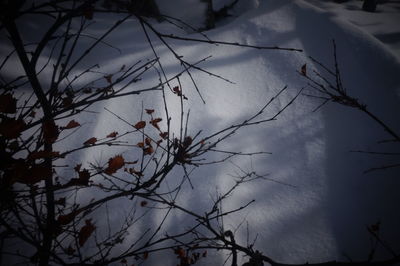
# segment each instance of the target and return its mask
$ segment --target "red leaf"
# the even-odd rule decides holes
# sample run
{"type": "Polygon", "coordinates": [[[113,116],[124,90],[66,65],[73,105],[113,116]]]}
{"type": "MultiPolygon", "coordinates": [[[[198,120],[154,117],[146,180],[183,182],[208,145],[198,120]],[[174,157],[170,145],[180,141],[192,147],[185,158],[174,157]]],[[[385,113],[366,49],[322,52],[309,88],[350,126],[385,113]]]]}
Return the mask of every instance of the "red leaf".
{"type": "Polygon", "coordinates": [[[113,174],[114,173],[125,165],[125,162],[123,157],[121,156],[123,155],[118,155],[114,157],[109,159],[108,163],[108,167],[105,169],[105,173],[109,175],[113,174]]]}
{"type": "Polygon", "coordinates": [[[74,254],[75,250],[75,249],[70,246],[69,246],[66,251],[66,254],[71,256],[72,255],[74,254]]]}
{"type": "Polygon", "coordinates": [[[150,114],[154,113],[154,109],[145,109],[146,113],[150,115],[150,114]]]}
{"type": "Polygon", "coordinates": [[[80,126],[80,124],[74,120],[72,120],[64,127],[61,128],[64,129],[70,129],[80,126]]]}
{"type": "Polygon", "coordinates": [[[140,206],[143,207],[147,206],[148,202],[143,200],[143,201],[140,202],[140,206]]]}
{"type": "Polygon", "coordinates": [[[59,205],[61,205],[65,207],[66,202],[66,198],[64,197],[60,198],[59,199],[54,201],[54,204],[59,205]]]}
{"type": "Polygon", "coordinates": [[[165,140],[168,136],[168,132],[163,132],[159,134],[160,137],[165,140]]]}
{"type": "Polygon", "coordinates": [[[107,80],[107,82],[111,84],[112,82],[112,76],[114,75],[110,74],[103,77],[107,80]]]}
{"type": "Polygon", "coordinates": [[[7,139],[14,139],[19,137],[24,130],[26,125],[24,121],[21,119],[16,120],[14,119],[6,119],[6,118],[1,121],[0,126],[0,134],[4,136],[7,139]]]}
{"type": "Polygon", "coordinates": [[[59,154],[61,153],[52,151],[53,152],[45,151],[35,151],[37,152],[32,152],[32,153],[28,155],[27,159],[32,160],[44,158],[53,158],[59,156],[59,154]]]}
{"type": "Polygon", "coordinates": [[[144,121],[140,121],[138,122],[134,125],[134,129],[135,128],[138,130],[144,128],[146,126],[146,122],[144,121]]]}
{"type": "Polygon", "coordinates": [[[154,149],[150,146],[148,147],[143,149],[143,154],[146,155],[151,155],[154,151],[154,149]]]}
{"type": "Polygon", "coordinates": [[[174,253],[178,255],[176,256],[179,258],[185,258],[186,256],[185,250],[181,248],[178,248],[174,250],[174,253]]]}
{"type": "Polygon", "coordinates": [[[79,172],[82,165],[83,164],[77,164],[74,168],[75,171],[78,172],[79,172]]]}
{"type": "Polygon", "coordinates": [[[146,260],[149,256],[149,252],[147,251],[145,251],[143,255],[143,259],[146,260]]]}
{"type": "Polygon", "coordinates": [[[136,145],[141,148],[144,148],[144,143],[142,142],[138,142],[136,145]]]}
{"type": "Polygon", "coordinates": [[[302,75],[307,76],[307,67],[305,63],[301,68],[301,73],[302,75]]]}
{"type": "Polygon", "coordinates": [[[38,165],[34,165],[29,168],[27,173],[25,173],[19,172],[22,174],[16,177],[16,182],[17,182],[25,184],[34,184],[51,177],[52,175],[52,168],[48,167],[43,164],[36,164],[38,165]]]}
{"type": "MultiPolygon", "coordinates": [[[[64,186],[87,186],[89,185],[90,173],[87,169],[83,169],[82,171],[77,170],[79,177],[77,178],[73,178],[64,186]]],[[[75,167],[75,171],[77,168],[78,167],[75,167]]],[[[79,168],[80,170],[80,166],[79,164],[79,168]]]]}
{"type": "Polygon", "coordinates": [[[97,138],[93,137],[89,139],[84,142],[83,144],[86,146],[92,145],[96,143],[97,142],[97,138]]]}
{"type": "Polygon", "coordinates": [[[151,146],[151,139],[147,137],[145,139],[145,144],[149,146],[150,144],[151,146]]]}
{"type": "Polygon", "coordinates": [[[115,138],[118,134],[119,133],[115,131],[107,135],[107,138],[115,138]]]}
{"type": "Polygon", "coordinates": [[[49,121],[45,121],[42,125],[43,133],[43,138],[46,143],[54,143],[57,139],[59,135],[59,131],[58,127],[55,123],[54,120],[47,120],[49,121]]]}
{"type": "Polygon", "coordinates": [[[65,215],[59,215],[57,219],[57,222],[61,225],[66,225],[72,222],[76,216],[81,212],[75,210],[70,213],[65,215]]]}
{"type": "Polygon", "coordinates": [[[73,101],[73,98],[71,96],[67,96],[69,97],[66,97],[62,99],[62,103],[63,107],[67,108],[68,107],[71,105],[72,105],[73,101]]]}
{"type": "Polygon", "coordinates": [[[156,119],[152,119],[150,122],[150,124],[151,124],[156,128],[159,130],[160,130],[159,125],[158,127],[158,123],[162,121],[162,118],[154,118],[156,119]]]}
{"type": "Polygon", "coordinates": [[[0,112],[5,113],[13,114],[16,113],[16,108],[17,100],[10,94],[2,94],[4,95],[0,95],[0,112]]]}
{"type": "Polygon", "coordinates": [[[97,228],[91,223],[91,219],[87,219],[89,220],[85,220],[85,224],[81,229],[78,236],[79,238],[79,245],[82,246],[83,246],[88,239],[95,230],[97,228]]]}
{"type": "Polygon", "coordinates": [[[93,19],[94,11],[94,7],[90,5],[91,6],[87,6],[83,11],[83,15],[86,19],[91,20],[93,19]]]}

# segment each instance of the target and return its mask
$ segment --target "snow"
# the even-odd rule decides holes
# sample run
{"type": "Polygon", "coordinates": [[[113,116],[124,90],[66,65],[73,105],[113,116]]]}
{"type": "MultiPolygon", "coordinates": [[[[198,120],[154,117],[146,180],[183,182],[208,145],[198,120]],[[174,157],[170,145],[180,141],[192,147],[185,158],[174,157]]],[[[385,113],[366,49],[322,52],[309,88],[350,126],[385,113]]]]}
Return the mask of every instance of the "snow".
{"type": "Polygon", "coordinates": [[[337,3],[333,1],[305,0],[310,3],[325,11],[327,16],[332,16],[348,22],[356,26],[365,33],[373,36],[388,46],[391,51],[399,58],[400,56],[400,1],[380,1],[375,12],[366,12],[362,10],[363,1],[357,0],[353,0],[342,3],[337,3]]]}
{"type": "MultiPolygon", "coordinates": [[[[364,170],[385,163],[386,158],[350,152],[351,150],[392,151],[400,148],[391,144],[377,144],[389,136],[371,120],[356,110],[331,103],[316,112],[311,112],[321,102],[302,95],[275,121],[242,129],[222,146],[231,151],[267,151],[273,154],[250,157],[239,157],[230,163],[201,168],[195,171],[191,179],[196,189],[192,191],[188,185],[178,199],[179,203],[195,210],[204,210],[216,191],[225,192],[234,182],[232,175],[239,171],[238,167],[263,174],[269,173],[269,179],[243,185],[223,206],[225,210],[240,206],[255,198],[255,203],[236,216],[226,218],[225,228],[234,230],[245,218],[249,225],[251,242],[257,235],[255,248],[278,261],[295,263],[318,262],[335,259],[346,260],[343,253],[355,260],[367,258],[370,247],[369,236],[365,226],[382,221],[382,237],[396,250],[400,250],[400,237],[398,209],[400,180],[398,168],[363,175],[364,170]]],[[[256,112],[283,87],[289,87],[264,114],[263,118],[271,117],[291,100],[308,82],[296,72],[306,62],[309,69],[323,70],[308,59],[309,55],[333,67],[332,38],[336,41],[343,81],[350,94],[367,104],[369,108],[395,129],[400,132],[400,78],[399,43],[396,39],[397,29],[376,24],[394,23],[398,18],[397,3],[379,5],[379,13],[369,14],[349,8],[361,2],[349,1],[345,6],[326,1],[255,0],[238,2],[242,5],[236,8],[234,16],[206,33],[211,40],[229,41],[252,45],[302,48],[303,52],[274,51],[177,41],[168,41],[188,62],[195,62],[212,54],[212,58],[201,64],[204,69],[232,80],[232,84],[197,71],[194,76],[206,104],[202,104],[199,96],[188,77],[181,77],[183,92],[189,99],[185,104],[190,109],[189,136],[203,130],[203,136],[242,121],[256,112]]],[[[116,129],[121,132],[128,128],[115,119],[104,107],[132,122],[139,121],[142,107],[155,109],[161,115],[162,103],[158,93],[122,98],[99,105],[91,109],[101,113],[83,115],[84,128],[59,146],[75,147],[92,136],[102,136],[116,129]]],[[[129,62],[153,58],[139,25],[131,20],[120,27],[107,41],[121,49],[121,54],[107,47],[107,53],[101,53],[101,67],[105,74],[129,62]]],[[[90,150],[66,159],[72,165],[81,162],[106,162],[117,150],[90,150]]],[[[168,77],[181,68],[167,49],[152,36],[168,77]]],[[[167,97],[168,106],[173,118],[180,116],[179,102],[175,94],[169,93],[167,97]]],[[[166,227],[175,230],[177,224],[190,223],[187,217],[178,213],[167,221],[166,227]]],[[[166,23],[155,23],[157,28],[191,37],[202,38],[199,34],[181,32],[166,23]]],[[[153,72],[143,77],[140,88],[158,84],[153,72]]],[[[246,243],[246,225],[237,230],[237,242],[246,243]]],[[[166,5],[165,10],[171,15],[182,15],[187,7],[173,9],[166,5]]],[[[189,23],[199,24],[199,15],[179,16],[189,23]]],[[[96,18],[99,24],[92,33],[110,20],[106,17],[96,18]]],[[[180,180],[182,174],[178,170],[172,177],[171,184],[180,180]]],[[[165,265],[168,259],[158,262],[150,259],[148,265],[165,265]]],[[[178,133],[179,121],[172,119],[172,129],[178,133]]],[[[98,60],[98,53],[92,55],[87,65],[98,60]]],[[[118,201],[115,210],[123,213],[122,205],[118,201]]],[[[163,218],[160,214],[155,214],[153,224],[163,218]]],[[[124,156],[135,155],[131,150],[123,150],[124,156]]],[[[200,265],[215,264],[208,260],[200,261],[200,265]]],[[[385,258],[385,252],[379,249],[378,256],[385,258]]],[[[130,237],[142,229],[139,224],[130,237]]],[[[81,198],[91,199],[92,195],[85,194],[81,198]]],[[[213,258],[223,263],[223,258],[213,258]]],[[[201,8],[192,11],[203,12],[201,8]]]]}

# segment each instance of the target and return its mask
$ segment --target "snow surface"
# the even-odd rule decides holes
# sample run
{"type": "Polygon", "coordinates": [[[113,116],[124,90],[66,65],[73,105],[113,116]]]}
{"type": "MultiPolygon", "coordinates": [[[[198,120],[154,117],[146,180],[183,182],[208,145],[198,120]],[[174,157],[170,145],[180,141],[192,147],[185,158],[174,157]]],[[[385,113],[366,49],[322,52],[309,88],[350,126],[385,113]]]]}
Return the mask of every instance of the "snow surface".
{"type": "MultiPolygon", "coordinates": [[[[346,260],[344,253],[353,259],[366,259],[370,248],[369,236],[365,226],[381,221],[383,238],[396,250],[400,250],[400,235],[398,210],[400,177],[398,168],[363,175],[364,170],[391,161],[387,158],[350,152],[354,150],[388,151],[399,150],[394,144],[377,144],[377,141],[389,138],[387,134],[371,120],[356,110],[330,103],[315,113],[311,111],[319,104],[318,100],[302,96],[275,121],[247,128],[225,142],[224,148],[234,151],[267,151],[273,154],[249,158],[241,157],[233,160],[233,164],[261,174],[270,173],[269,178],[289,185],[266,180],[245,184],[223,206],[225,210],[239,206],[255,198],[255,203],[233,218],[225,219],[225,228],[234,230],[245,218],[249,225],[251,241],[257,236],[255,248],[278,261],[295,263],[318,262],[334,259],[346,260]]],[[[296,72],[306,62],[309,69],[321,69],[310,61],[307,56],[312,56],[333,68],[332,38],[336,40],[343,81],[350,94],[367,104],[369,108],[399,132],[400,63],[392,51],[371,35],[340,18],[349,15],[342,9],[330,7],[328,13],[304,1],[280,0],[240,1],[234,16],[206,33],[210,39],[255,45],[291,47],[303,49],[303,53],[296,52],[260,50],[177,41],[168,41],[188,61],[195,62],[209,55],[211,59],[203,63],[202,67],[236,83],[231,84],[199,72],[195,73],[195,79],[206,102],[203,104],[188,77],[182,77],[184,94],[189,98],[185,105],[190,108],[190,136],[202,129],[204,135],[242,121],[256,112],[278,91],[288,85],[288,89],[265,114],[265,118],[271,117],[308,83],[296,72]]],[[[85,129],[68,138],[68,147],[80,146],[82,141],[94,136],[102,136],[116,129],[122,133],[126,127],[102,108],[106,108],[133,122],[139,120],[142,107],[161,110],[162,103],[159,94],[151,93],[139,97],[135,96],[123,98],[101,104],[91,110],[101,112],[96,115],[89,114],[81,118],[80,122],[86,122],[85,129]]],[[[121,54],[111,49],[92,54],[89,62],[97,62],[101,53],[103,72],[119,69],[124,63],[148,59],[152,56],[139,25],[134,21],[129,21],[107,40],[122,50],[121,54]]],[[[179,203],[195,210],[205,209],[217,190],[222,192],[235,182],[232,177],[238,169],[230,163],[197,169],[191,179],[196,189],[192,191],[188,185],[178,199],[179,203]]],[[[117,151],[92,149],[66,159],[69,163],[105,161],[117,151]]],[[[172,75],[181,69],[167,49],[155,40],[157,50],[168,75],[172,75]]],[[[174,230],[178,224],[190,223],[184,215],[176,214],[167,221],[167,228],[174,230]]],[[[172,117],[179,114],[179,103],[175,94],[169,93],[167,98],[172,117]]],[[[133,229],[131,237],[151,223],[155,223],[163,217],[159,214],[133,229]]],[[[150,258],[147,265],[173,265],[175,258],[166,258],[160,262],[150,258]]],[[[145,75],[140,87],[158,84],[153,75],[145,75]]],[[[93,30],[93,34],[113,18],[95,17],[98,24],[93,30]]],[[[212,256],[199,265],[222,264],[223,258],[212,256]]],[[[244,224],[237,232],[239,242],[246,243],[246,227],[244,224]]],[[[157,27],[166,31],[177,32],[168,23],[159,23],[157,27]]],[[[125,206],[119,201],[113,208],[122,215],[125,206]]],[[[181,178],[181,172],[170,176],[172,184],[181,178]]],[[[172,121],[173,129],[177,132],[180,121],[172,121]]],[[[182,8],[175,12],[170,8],[171,15],[183,14],[182,8]]],[[[379,256],[383,258],[388,254],[379,249],[379,256]]],[[[198,34],[191,33],[187,36],[201,38],[198,34]]],[[[82,198],[90,199],[93,195],[84,194],[82,198]]],[[[128,157],[131,151],[124,150],[124,156],[128,157]]],[[[115,223],[121,216],[115,215],[115,223]]],[[[73,171],[60,174],[66,176],[73,171]]],[[[239,258],[243,263],[247,258],[239,258]]]]}
{"type": "Polygon", "coordinates": [[[400,1],[393,0],[391,1],[380,1],[375,12],[366,12],[362,10],[363,1],[359,0],[354,0],[346,1],[343,3],[337,3],[333,1],[309,0],[305,0],[326,11],[327,15],[336,17],[349,22],[361,29],[363,31],[372,35],[385,44],[400,58],[400,1]]]}

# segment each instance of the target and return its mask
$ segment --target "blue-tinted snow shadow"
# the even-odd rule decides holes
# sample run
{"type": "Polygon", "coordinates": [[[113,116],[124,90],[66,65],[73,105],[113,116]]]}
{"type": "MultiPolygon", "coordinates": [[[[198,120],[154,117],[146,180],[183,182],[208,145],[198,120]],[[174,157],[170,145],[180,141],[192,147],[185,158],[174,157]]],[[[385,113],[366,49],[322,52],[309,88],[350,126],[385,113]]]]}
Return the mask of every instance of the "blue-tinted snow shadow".
{"type": "MultiPolygon", "coordinates": [[[[398,228],[399,218],[396,213],[397,203],[400,199],[398,191],[400,169],[385,170],[363,175],[363,171],[373,167],[394,163],[400,158],[353,153],[349,153],[352,150],[387,151],[399,151],[399,144],[377,144],[377,141],[390,138],[382,128],[364,114],[357,110],[332,103],[318,111],[323,114],[326,142],[326,169],[328,193],[327,198],[327,209],[338,248],[338,251],[354,259],[366,259],[370,248],[369,236],[365,226],[382,221],[382,236],[395,250],[399,248],[398,240],[400,233],[398,228]]],[[[333,68],[333,51],[331,44],[331,39],[335,39],[338,46],[338,59],[343,81],[348,93],[367,105],[370,110],[398,132],[400,131],[399,112],[400,65],[393,56],[372,39],[357,33],[353,29],[334,23],[325,16],[302,7],[297,14],[296,31],[305,49],[305,53],[314,57],[333,68]],[[318,28],[310,27],[311,21],[318,21],[318,28]]],[[[380,256],[389,255],[381,251],[380,256]]]]}

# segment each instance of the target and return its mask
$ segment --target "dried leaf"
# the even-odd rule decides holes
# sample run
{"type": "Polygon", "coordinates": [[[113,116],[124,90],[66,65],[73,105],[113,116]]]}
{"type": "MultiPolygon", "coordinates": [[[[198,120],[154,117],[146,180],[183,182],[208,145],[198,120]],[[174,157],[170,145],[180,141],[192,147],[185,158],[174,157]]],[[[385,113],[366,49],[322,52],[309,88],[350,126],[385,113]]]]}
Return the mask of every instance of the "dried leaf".
{"type": "Polygon", "coordinates": [[[17,101],[10,93],[6,94],[0,95],[0,112],[3,113],[7,113],[12,114],[16,113],[16,107],[17,101]]]}
{"type": "Polygon", "coordinates": [[[67,108],[72,105],[73,101],[73,98],[71,96],[67,96],[69,97],[66,97],[62,99],[62,103],[63,107],[67,108]]]}
{"type": "Polygon", "coordinates": [[[149,146],[151,145],[151,139],[147,137],[145,139],[145,144],[149,146]]]}
{"type": "Polygon", "coordinates": [[[156,128],[159,130],[160,130],[159,125],[158,127],[158,123],[162,121],[162,118],[154,118],[156,119],[152,119],[150,122],[150,124],[151,124],[156,128]]]}
{"type": "Polygon", "coordinates": [[[31,185],[39,182],[51,177],[52,175],[52,169],[53,168],[45,166],[42,162],[42,164],[36,164],[31,166],[26,173],[18,172],[21,174],[15,178],[16,182],[22,183],[25,184],[29,184],[31,185]]]}
{"type": "Polygon", "coordinates": [[[28,114],[29,117],[34,118],[36,114],[36,112],[35,111],[31,111],[29,115],[28,114]]]}
{"type": "Polygon", "coordinates": [[[111,133],[106,136],[108,138],[115,138],[118,134],[119,133],[115,131],[111,133]]]}
{"type": "Polygon", "coordinates": [[[147,251],[145,251],[143,255],[143,259],[146,260],[149,256],[149,252],[147,251]]]}
{"type": "Polygon", "coordinates": [[[60,198],[59,199],[54,201],[54,204],[59,205],[61,205],[65,207],[66,203],[66,198],[64,197],[60,198]]]}
{"type": "Polygon", "coordinates": [[[158,135],[163,139],[164,139],[164,140],[168,138],[168,132],[162,132],[158,135]]]}
{"type": "Polygon", "coordinates": [[[55,123],[53,119],[52,120],[48,120],[46,121],[42,124],[43,134],[43,138],[46,143],[54,143],[57,139],[59,135],[59,129],[57,125],[55,123]]]}
{"type": "Polygon", "coordinates": [[[77,164],[74,168],[75,171],[78,172],[80,171],[82,164],[77,164]]]}
{"type": "Polygon", "coordinates": [[[68,214],[64,215],[59,215],[57,219],[58,224],[61,225],[66,225],[72,222],[75,218],[80,212],[75,210],[68,214]]]}
{"type": "Polygon", "coordinates": [[[112,82],[112,76],[114,75],[110,74],[103,77],[105,78],[107,82],[111,84],[112,82]]]}
{"type": "Polygon", "coordinates": [[[96,143],[97,142],[97,138],[93,137],[89,139],[84,142],[83,144],[86,146],[92,145],[96,143]]]}
{"type": "Polygon", "coordinates": [[[301,68],[301,73],[302,75],[307,76],[307,67],[305,63],[301,68]]]}
{"type": "Polygon", "coordinates": [[[143,154],[146,155],[151,155],[154,151],[154,149],[150,146],[148,147],[143,149],[143,154]]]}
{"type": "Polygon", "coordinates": [[[91,223],[91,219],[87,219],[86,221],[85,219],[85,224],[81,229],[78,236],[79,238],[79,245],[82,247],[94,231],[95,231],[96,227],[91,223]]]}
{"type": "Polygon", "coordinates": [[[93,19],[94,11],[94,7],[90,5],[86,7],[83,11],[83,15],[86,19],[91,20],[93,19]]]}
{"type": "Polygon", "coordinates": [[[134,125],[134,129],[135,127],[138,131],[139,130],[145,127],[146,126],[146,122],[144,121],[140,121],[138,122],[134,125]]]}
{"type": "Polygon", "coordinates": [[[154,113],[154,109],[145,109],[146,113],[150,115],[153,113],[154,113]]]}
{"type": "MultiPolygon", "coordinates": [[[[77,178],[73,178],[64,186],[87,186],[89,185],[90,173],[87,169],[83,169],[82,171],[77,170],[79,177],[77,178]]],[[[80,169],[80,164],[79,167],[80,169]]],[[[75,169],[76,171],[76,166],[75,169]]]]}
{"type": "Polygon", "coordinates": [[[109,159],[108,163],[108,167],[106,168],[104,172],[109,175],[113,174],[116,172],[125,165],[125,162],[123,157],[121,156],[123,155],[118,155],[114,157],[109,159]]]}
{"type": "Polygon", "coordinates": [[[147,206],[148,202],[144,200],[140,202],[140,206],[143,207],[147,206]]]}
{"type": "Polygon", "coordinates": [[[66,251],[66,254],[72,256],[74,254],[75,250],[75,249],[70,246],[69,246],[66,251]]]}
{"type": "Polygon", "coordinates": [[[130,168],[128,169],[130,174],[134,174],[140,177],[143,176],[142,172],[138,171],[137,172],[134,168],[130,168]]]}
{"type": "Polygon", "coordinates": [[[174,250],[174,252],[177,256],[179,258],[184,258],[186,257],[186,253],[184,249],[180,248],[178,248],[174,250]]]}
{"type": "Polygon", "coordinates": [[[61,128],[64,129],[70,129],[80,126],[80,124],[74,120],[72,120],[64,127],[61,128]]]}
{"type": "Polygon", "coordinates": [[[24,130],[26,125],[24,121],[22,119],[14,120],[16,119],[6,118],[0,122],[0,134],[2,135],[7,139],[14,139],[19,137],[24,130]]]}
{"type": "Polygon", "coordinates": [[[55,151],[42,151],[44,150],[40,151],[32,152],[32,153],[28,155],[27,159],[30,160],[40,159],[45,158],[52,158],[56,157],[60,155],[60,153],[55,151]]]}
{"type": "Polygon", "coordinates": [[[144,148],[144,146],[145,146],[143,142],[138,142],[136,145],[140,148],[144,148]]]}
{"type": "Polygon", "coordinates": [[[193,140],[190,136],[186,136],[188,137],[185,137],[183,142],[182,145],[185,150],[187,148],[192,144],[193,140]]]}

